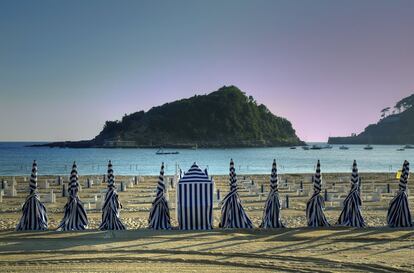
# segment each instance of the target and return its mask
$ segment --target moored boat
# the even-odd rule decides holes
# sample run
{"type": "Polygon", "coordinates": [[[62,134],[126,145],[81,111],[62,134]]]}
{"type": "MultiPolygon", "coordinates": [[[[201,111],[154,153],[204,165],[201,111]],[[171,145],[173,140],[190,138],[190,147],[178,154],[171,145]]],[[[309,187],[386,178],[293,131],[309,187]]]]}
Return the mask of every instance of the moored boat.
{"type": "Polygon", "coordinates": [[[315,145],[311,145],[313,146],[309,148],[312,150],[320,150],[323,148],[321,146],[315,145]]]}
{"type": "Polygon", "coordinates": [[[174,151],[168,152],[169,151],[164,151],[163,148],[159,148],[161,149],[157,150],[156,154],[158,155],[162,155],[175,154],[179,154],[179,153],[178,151],[174,151]]]}
{"type": "Polygon", "coordinates": [[[368,144],[368,145],[363,148],[366,150],[373,150],[373,147],[372,146],[368,144]]]}

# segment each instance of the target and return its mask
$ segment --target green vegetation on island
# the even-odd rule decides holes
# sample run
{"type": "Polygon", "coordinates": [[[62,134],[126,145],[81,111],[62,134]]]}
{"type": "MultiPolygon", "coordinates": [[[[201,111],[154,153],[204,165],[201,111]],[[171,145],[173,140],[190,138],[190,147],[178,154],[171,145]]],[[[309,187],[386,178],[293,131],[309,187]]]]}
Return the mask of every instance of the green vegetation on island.
{"type": "Polygon", "coordinates": [[[330,137],[328,142],[331,144],[402,144],[414,144],[414,94],[398,101],[391,111],[391,107],[387,107],[381,110],[381,118],[378,123],[367,126],[363,132],[359,134],[346,137],[330,137]]]}
{"type": "Polygon", "coordinates": [[[47,143],[45,146],[53,147],[181,147],[254,147],[277,146],[300,145],[304,144],[296,135],[291,123],[287,119],[275,116],[262,104],[257,104],[255,100],[234,86],[225,86],[207,95],[196,95],[187,99],[183,99],[152,108],[148,112],[141,111],[126,115],[119,121],[107,121],[102,131],[93,139],[88,141],[47,143]]]}

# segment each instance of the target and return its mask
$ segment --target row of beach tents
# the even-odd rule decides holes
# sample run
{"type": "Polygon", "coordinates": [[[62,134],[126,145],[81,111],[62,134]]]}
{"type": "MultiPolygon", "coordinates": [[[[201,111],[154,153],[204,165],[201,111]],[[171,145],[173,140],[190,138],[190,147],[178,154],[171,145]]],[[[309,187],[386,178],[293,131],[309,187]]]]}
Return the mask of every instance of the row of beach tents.
{"type": "MultiPolygon", "coordinates": [[[[177,212],[179,228],[183,230],[205,230],[213,228],[213,181],[208,177],[207,172],[202,170],[194,163],[179,181],[177,189],[177,212]]],[[[253,224],[244,209],[238,192],[237,179],[233,160],[230,160],[229,191],[222,201],[221,214],[219,227],[227,229],[236,228],[253,228],[253,224]]],[[[16,228],[17,231],[30,230],[48,230],[48,220],[45,206],[41,202],[37,190],[37,164],[34,160],[29,183],[30,190],[22,209],[22,216],[16,228]]],[[[86,229],[88,225],[88,218],[82,202],[79,197],[79,183],[76,163],[74,163],[71,171],[68,200],[64,208],[64,216],[57,229],[65,231],[86,229]]],[[[404,161],[399,182],[399,190],[390,203],[387,216],[388,227],[413,227],[409,208],[407,190],[407,185],[409,173],[409,161],[404,161]]],[[[343,203],[343,208],[336,225],[355,227],[365,227],[366,223],[361,213],[360,180],[356,161],[353,161],[350,191],[343,203]]],[[[120,218],[121,204],[116,190],[112,163],[109,160],[107,175],[107,190],[102,208],[102,221],[99,227],[100,230],[122,230],[126,229],[120,218]]],[[[149,215],[148,224],[150,229],[172,229],[169,205],[165,196],[164,165],[162,163],[156,193],[149,215]]],[[[270,191],[265,203],[262,221],[260,228],[281,228],[285,226],[281,220],[281,205],[278,190],[278,181],[276,161],[274,159],[270,179],[270,191]]],[[[314,192],[307,203],[306,208],[307,226],[312,227],[325,227],[330,226],[324,214],[324,200],[321,194],[321,172],[319,159],[313,181],[314,192]]]]}

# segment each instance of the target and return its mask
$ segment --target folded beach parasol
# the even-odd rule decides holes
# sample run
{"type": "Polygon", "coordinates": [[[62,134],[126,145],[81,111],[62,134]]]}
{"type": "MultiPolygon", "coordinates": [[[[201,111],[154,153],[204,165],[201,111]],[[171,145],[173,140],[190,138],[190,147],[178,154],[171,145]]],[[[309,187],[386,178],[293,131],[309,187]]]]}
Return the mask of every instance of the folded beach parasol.
{"type": "Polygon", "coordinates": [[[126,228],[123,224],[120,219],[120,214],[119,212],[121,207],[121,203],[119,201],[117,192],[115,186],[113,170],[111,161],[109,161],[108,166],[107,177],[108,189],[106,193],[105,198],[104,204],[102,208],[102,222],[99,227],[100,230],[123,230],[126,228]]]}
{"type": "Polygon", "coordinates": [[[47,230],[48,226],[48,220],[45,206],[41,203],[38,195],[37,188],[37,164],[35,160],[32,166],[32,170],[30,179],[29,184],[30,191],[23,206],[22,211],[23,214],[16,228],[16,230],[20,231],[25,230],[47,230]]]}
{"type": "Polygon", "coordinates": [[[281,209],[278,190],[278,182],[277,171],[276,160],[274,159],[272,166],[270,181],[270,191],[265,204],[262,222],[260,226],[262,228],[278,228],[285,227],[281,221],[281,217],[280,213],[281,209]]]}
{"type": "Polygon", "coordinates": [[[321,178],[320,161],[318,160],[315,174],[313,184],[314,188],[314,192],[313,194],[307,203],[306,208],[307,223],[309,227],[325,227],[330,226],[324,214],[324,202],[323,198],[320,194],[321,190],[322,179],[321,178]]]}
{"type": "Polygon", "coordinates": [[[64,211],[64,216],[58,228],[58,229],[63,231],[76,230],[83,230],[87,227],[88,223],[87,215],[83,204],[80,199],[78,195],[79,188],[77,166],[75,161],[72,167],[71,175],[70,173],[70,178],[69,193],[68,200],[64,208],[65,212],[64,211]]]}
{"type": "Polygon", "coordinates": [[[224,198],[222,203],[221,216],[221,220],[219,226],[223,228],[252,228],[253,226],[251,221],[244,210],[237,190],[237,177],[235,172],[234,163],[231,158],[230,165],[230,173],[229,175],[230,191],[224,198]]]}
{"type": "Polygon", "coordinates": [[[159,178],[158,177],[157,193],[155,199],[152,204],[152,208],[151,208],[148,222],[149,224],[149,228],[154,229],[171,229],[169,206],[167,201],[165,197],[164,171],[164,163],[162,163],[159,178]]]}
{"type": "Polygon", "coordinates": [[[352,170],[351,183],[351,187],[350,191],[348,195],[345,199],[343,204],[344,206],[337,223],[338,225],[354,227],[365,227],[366,225],[361,212],[361,208],[362,202],[360,194],[360,180],[356,161],[354,159],[352,170]]]}
{"type": "Polygon", "coordinates": [[[391,200],[390,205],[388,210],[387,219],[388,226],[393,227],[411,227],[413,226],[408,200],[407,187],[409,172],[409,163],[406,159],[403,164],[402,172],[400,177],[399,184],[399,190],[396,196],[391,200]]]}

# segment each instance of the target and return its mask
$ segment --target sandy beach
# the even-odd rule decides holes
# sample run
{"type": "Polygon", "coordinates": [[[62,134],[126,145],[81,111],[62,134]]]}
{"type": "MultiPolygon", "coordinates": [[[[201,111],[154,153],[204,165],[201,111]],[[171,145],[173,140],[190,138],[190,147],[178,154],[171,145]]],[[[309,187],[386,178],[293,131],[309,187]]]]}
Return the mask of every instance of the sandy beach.
{"type": "MultiPolygon", "coordinates": [[[[115,179],[119,187],[122,181],[126,187],[125,191],[118,190],[123,207],[121,218],[129,230],[122,232],[102,232],[96,230],[100,222],[101,213],[95,206],[100,203],[100,193],[107,185],[101,182],[102,176],[80,177],[81,190],[80,197],[88,207],[89,230],[82,232],[54,232],[63,215],[63,206],[68,198],[62,196],[62,187],[54,176],[40,176],[38,182],[42,201],[52,190],[56,195],[56,203],[45,203],[48,211],[50,232],[13,232],[14,228],[21,214],[21,207],[27,193],[28,182],[22,177],[2,177],[10,188],[13,183],[17,196],[4,196],[0,208],[0,272],[19,272],[33,270],[44,272],[111,272],[115,271],[130,272],[142,272],[147,271],[170,272],[176,270],[183,272],[235,271],[290,272],[392,272],[396,271],[413,272],[414,261],[408,257],[414,257],[414,229],[390,229],[385,227],[388,204],[399,186],[394,174],[382,173],[362,173],[363,214],[369,227],[365,229],[335,227],[324,229],[310,229],[305,227],[305,205],[311,192],[311,174],[299,175],[279,175],[280,195],[285,207],[286,195],[289,195],[289,208],[283,208],[282,218],[287,228],[280,230],[265,230],[256,228],[249,230],[222,230],[217,228],[220,215],[219,201],[214,204],[214,231],[186,232],[178,230],[164,231],[153,231],[146,229],[148,214],[154,196],[157,180],[155,176],[138,177],[138,183],[134,183],[134,177],[119,176],[115,179]],[[88,188],[86,182],[87,178],[94,183],[88,188]],[[303,191],[299,191],[302,180],[303,191]]],[[[268,189],[268,175],[250,175],[245,177],[239,176],[240,195],[244,206],[255,227],[259,226],[268,189]],[[262,183],[264,192],[260,193],[262,183]]],[[[335,224],[341,210],[341,204],[338,200],[345,197],[349,189],[349,174],[323,174],[323,188],[328,190],[328,200],[326,204],[326,215],[331,224],[335,224]]],[[[222,199],[228,191],[228,176],[214,176],[215,186],[219,190],[222,199]]],[[[172,224],[177,227],[175,211],[175,188],[169,187],[168,192],[171,208],[172,224]]],[[[63,184],[67,184],[69,177],[62,177],[63,184]]],[[[410,198],[410,206],[414,208],[414,199],[410,198]]],[[[173,177],[166,177],[167,185],[173,177]]],[[[413,193],[413,184],[408,186],[413,193]]]]}
{"type": "Polygon", "coordinates": [[[96,231],[76,232],[58,232],[18,233],[7,231],[0,232],[0,268],[2,272],[174,272],[339,272],[412,272],[414,263],[412,259],[414,252],[413,246],[414,234],[413,230],[392,230],[384,228],[353,229],[335,228],[314,230],[305,228],[288,228],[281,230],[236,230],[228,231],[218,230],[199,232],[134,230],[121,232],[100,232],[96,231]]]}

